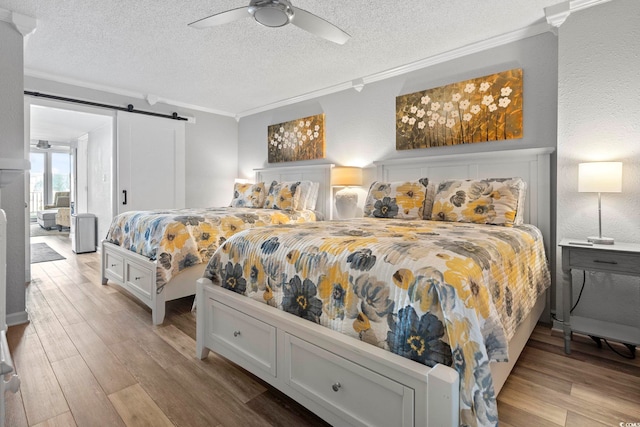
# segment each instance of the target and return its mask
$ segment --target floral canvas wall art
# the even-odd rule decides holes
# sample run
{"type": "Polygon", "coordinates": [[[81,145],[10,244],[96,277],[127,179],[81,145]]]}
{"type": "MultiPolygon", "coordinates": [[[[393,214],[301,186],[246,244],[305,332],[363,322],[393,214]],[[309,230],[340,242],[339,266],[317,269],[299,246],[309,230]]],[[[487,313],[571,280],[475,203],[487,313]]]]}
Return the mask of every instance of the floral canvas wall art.
{"type": "Polygon", "coordinates": [[[324,113],[291,121],[268,126],[268,162],[272,163],[305,160],[321,159],[325,157],[325,146],[324,113]]]}
{"type": "Polygon", "coordinates": [[[396,97],[396,149],[401,150],[445,146],[521,138],[522,134],[522,106],[523,100],[522,85],[523,69],[513,69],[499,73],[396,97]]]}

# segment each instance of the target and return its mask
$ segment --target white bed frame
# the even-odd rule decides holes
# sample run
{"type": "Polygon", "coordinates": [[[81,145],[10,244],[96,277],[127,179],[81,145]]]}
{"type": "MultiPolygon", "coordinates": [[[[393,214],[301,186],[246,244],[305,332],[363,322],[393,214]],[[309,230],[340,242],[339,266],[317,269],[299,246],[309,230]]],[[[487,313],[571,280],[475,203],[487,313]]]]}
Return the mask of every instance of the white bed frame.
{"type": "MultiPolygon", "coordinates": [[[[165,314],[165,302],[195,294],[195,283],[203,275],[206,264],[202,263],[188,268],[176,275],[159,290],[156,283],[157,261],[153,261],[143,256],[116,245],[103,240],[101,246],[102,267],[101,265],[102,284],[105,285],[109,282],[119,285],[131,293],[152,310],[152,321],[154,325],[162,324],[165,314]]],[[[318,198],[316,209],[327,219],[332,209],[330,180],[331,170],[334,164],[319,164],[313,165],[273,167],[260,169],[255,169],[255,182],[265,182],[267,188],[272,181],[293,181],[306,180],[319,182],[318,198]]]]}
{"type": "MultiPolygon", "coordinates": [[[[203,278],[197,283],[197,356],[204,359],[211,350],[233,361],[291,397],[333,425],[372,426],[457,426],[459,415],[459,379],[455,369],[441,365],[430,368],[373,346],[354,339],[213,285],[211,281],[203,278]],[[363,399],[352,389],[368,391],[363,399]]],[[[479,178],[522,177],[528,184],[525,221],[535,225],[542,231],[548,252],[550,241],[550,156],[552,148],[529,149],[390,160],[375,162],[378,179],[392,181],[425,177],[435,181],[451,178],[479,178]]],[[[511,370],[547,304],[548,298],[546,294],[539,298],[534,309],[521,324],[509,345],[510,363],[493,363],[491,368],[496,395],[500,391],[511,370]]]]}

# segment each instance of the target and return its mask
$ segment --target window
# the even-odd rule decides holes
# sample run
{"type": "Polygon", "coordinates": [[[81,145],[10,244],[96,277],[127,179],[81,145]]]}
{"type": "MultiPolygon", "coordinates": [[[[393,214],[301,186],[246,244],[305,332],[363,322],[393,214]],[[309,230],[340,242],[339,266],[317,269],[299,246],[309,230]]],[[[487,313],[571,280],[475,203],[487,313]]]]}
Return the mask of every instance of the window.
{"type": "Polygon", "coordinates": [[[67,153],[59,153],[53,152],[51,155],[51,167],[52,187],[53,193],[61,191],[70,191],[71,167],[71,156],[67,153]]]}
{"type": "Polygon", "coordinates": [[[72,156],[68,151],[58,150],[50,150],[46,151],[32,151],[30,154],[31,167],[30,176],[30,219],[35,221],[38,211],[43,209],[45,205],[53,203],[55,193],[61,191],[70,191],[71,185],[71,166],[72,156]]]}

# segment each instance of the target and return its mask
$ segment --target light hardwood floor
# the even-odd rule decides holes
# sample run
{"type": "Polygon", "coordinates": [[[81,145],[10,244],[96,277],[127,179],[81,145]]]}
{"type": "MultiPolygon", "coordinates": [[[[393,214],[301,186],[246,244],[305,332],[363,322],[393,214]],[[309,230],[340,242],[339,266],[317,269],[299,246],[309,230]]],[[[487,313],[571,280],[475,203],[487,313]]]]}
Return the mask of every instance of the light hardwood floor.
{"type": "MultiPolygon", "coordinates": [[[[96,254],[72,254],[67,236],[33,237],[32,242],[46,242],[67,259],[32,265],[32,281],[27,288],[27,305],[31,320],[29,324],[9,328],[8,338],[16,367],[22,382],[19,394],[7,394],[6,426],[172,426],[323,426],[324,422],[288,398],[228,361],[211,353],[203,362],[195,357],[195,319],[190,311],[192,298],[170,302],[163,326],[152,327],[150,311],[117,287],[100,285],[100,257],[96,254]]],[[[606,348],[600,350],[587,338],[575,337],[572,356],[564,356],[561,337],[552,334],[548,326],[538,325],[498,399],[501,426],[617,426],[621,423],[640,423],[640,360],[626,360],[606,348]]]]}

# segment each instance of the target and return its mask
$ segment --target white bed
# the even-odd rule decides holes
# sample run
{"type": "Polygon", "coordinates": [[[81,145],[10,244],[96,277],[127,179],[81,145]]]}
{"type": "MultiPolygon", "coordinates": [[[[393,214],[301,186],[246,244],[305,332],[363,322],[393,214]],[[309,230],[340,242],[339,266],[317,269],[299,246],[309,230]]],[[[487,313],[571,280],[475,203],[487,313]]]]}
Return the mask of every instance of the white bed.
{"type": "MultiPolygon", "coordinates": [[[[430,368],[320,326],[213,285],[211,281],[205,278],[198,280],[196,299],[200,308],[197,315],[197,357],[205,358],[210,349],[230,359],[293,398],[333,425],[354,425],[451,426],[458,425],[459,403],[458,373],[454,369],[441,365],[430,368]],[[366,399],[347,392],[351,383],[371,391],[366,399]],[[310,359],[318,369],[304,369],[310,359]]],[[[395,159],[376,163],[378,180],[395,181],[425,177],[437,181],[442,179],[521,177],[528,183],[525,222],[535,225],[542,231],[548,258],[550,254],[550,155],[554,149],[542,148],[459,155],[435,156],[423,158],[395,159]]],[[[547,291],[538,300],[533,310],[522,322],[509,344],[509,363],[492,363],[491,369],[495,392],[499,392],[547,304],[547,291]]]]}
{"type": "MultiPolygon", "coordinates": [[[[104,240],[101,243],[101,274],[103,286],[109,283],[117,284],[131,293],[152,310],[152,320],[154,325],[162,324],[165,314],[165,302],[195,294],[195,283],[203,274],[206,263],[197,264],[182,271],[159,289],[156,282],[157,261],[153,260],[104,240]]],[[[328,219],[332,208],[332,203],[330,185],[330,174],[333,164],[321,164],[319,165],[273,167],[255,170],[255,182],[264,182],[268,185],[273,181],[311,181],[319,183],[318,198],[315,210],[328,219]]]]}

